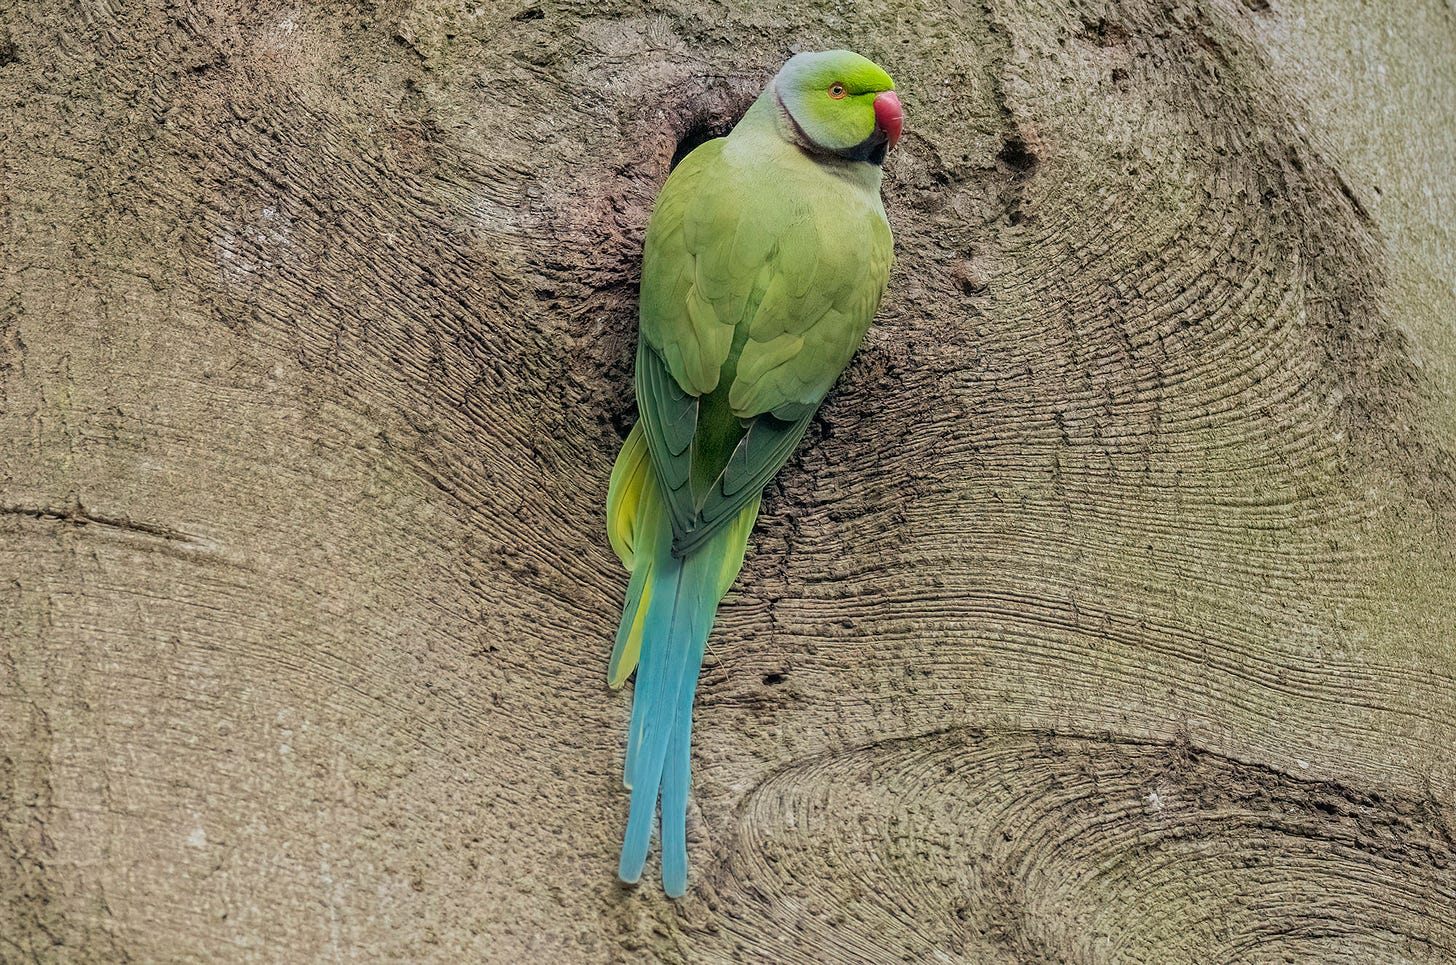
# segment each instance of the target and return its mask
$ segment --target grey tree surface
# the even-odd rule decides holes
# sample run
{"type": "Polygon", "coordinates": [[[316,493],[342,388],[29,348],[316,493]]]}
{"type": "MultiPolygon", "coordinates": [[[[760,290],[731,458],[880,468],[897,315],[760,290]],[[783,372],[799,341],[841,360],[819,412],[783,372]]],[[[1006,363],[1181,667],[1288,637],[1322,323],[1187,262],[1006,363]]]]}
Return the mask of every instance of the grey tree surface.
{"type": "Polygon", "coordinates": [[[989,0],[980,3],[541,0],[249,3],[7,2],[0,31],[0,265],[0,960],[11,962],[293,961],[1440,962],[1456,960],[1456,143],[1456,11],[1442,0],[989,0]],[[627,802],[619,777],[630,698],[603,683],[625,578],[606,544],[601,515],[611,461],[631,421],[636,272],[650,203],[680,145],[724,130],[791,51],[837,46],[876,58],[900,81],[909,128],[885,181],[899,258],[879,323],[766,500],[741,580],[722,608],[697,702],[690,896],[678,903],[613,880],[627,802]]]}

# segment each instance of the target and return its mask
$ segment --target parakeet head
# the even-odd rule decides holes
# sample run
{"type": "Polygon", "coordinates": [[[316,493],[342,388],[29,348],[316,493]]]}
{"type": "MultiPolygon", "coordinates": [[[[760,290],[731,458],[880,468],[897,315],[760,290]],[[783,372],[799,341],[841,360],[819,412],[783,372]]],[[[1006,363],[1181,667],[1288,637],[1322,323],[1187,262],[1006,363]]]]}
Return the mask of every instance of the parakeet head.
{"type": "Polygon", "coordinates": [[[848,50],[797,53],[780,70],[771,85],[801,144],[807,150],[878,165],[900,137],[903,123],[902,109],[891,77],[875,63],[848,50]]]}

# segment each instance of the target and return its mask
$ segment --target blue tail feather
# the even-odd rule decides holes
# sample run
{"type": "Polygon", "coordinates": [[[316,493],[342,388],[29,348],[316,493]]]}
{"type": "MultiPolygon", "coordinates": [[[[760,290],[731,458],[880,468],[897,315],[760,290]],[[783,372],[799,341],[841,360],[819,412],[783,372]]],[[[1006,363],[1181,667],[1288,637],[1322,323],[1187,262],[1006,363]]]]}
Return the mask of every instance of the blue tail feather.
{"type": "Polygon", "coordinates": [[[685,894],[687,885],[686,812],[690,781],[691,692],[680,711],[681,717],[674,729],[667,753],[662,780],[661,808],[662,874],[665,893],[671,897],[680,897],[685,894]]]}
{"type": "Polygon", "coordinates": [[[758,499],[751,500],[734,521],[683,557],[672,555],[673,532],[665,505],[657,494],[656,481],[644,461],[640,496],[630,527],[618,520],[632,575],[609,671],[609,682],[619,686],[635,663],[636,676],[623,783],[630,789],[630,808],[619,865],[619,878],[631,884],[640,879],[651,843],[653,825],[661,802],[663,888],[669,896],[681,897],[687,888],[686,811],[690,785],[692,707],[703,656],[719,602],[742,565],[747,539],[758,510],[758,499]],[[634,631],[634,621],[641,617],[640,634],[634,631]]]}
{"type": "Polygon", "coordinates": [[[654,587],[644,624],[642,649],[637,671],[624,779],[632,790],[629,816],[619,867],[619,877],[626,882],[638,881],[649,850],[653,820],[661,797],[664,889],[674,898],[685,893],[687,873],[685,822],[689,782],[692,705],[706,642],[718,602],[710,572],[713,554],[698,552],[683,560],[664,553],[657,559],[653,577],[654,587]]]}
{"type": "Polygon", "coordinates": [[[657,804],[662,766],[672,717],[660,712],[672,688],[668,685],[672,614],[676,608],[684,568],[680,560],[673,559],[656,572],[657,585],[644,624],[642,650],[637,670],[625,768],[625,783],[632,789],[629,815],[619,867],[619,877],[628,883],[639,880],[649,847],[653,821],[657,804]]]}

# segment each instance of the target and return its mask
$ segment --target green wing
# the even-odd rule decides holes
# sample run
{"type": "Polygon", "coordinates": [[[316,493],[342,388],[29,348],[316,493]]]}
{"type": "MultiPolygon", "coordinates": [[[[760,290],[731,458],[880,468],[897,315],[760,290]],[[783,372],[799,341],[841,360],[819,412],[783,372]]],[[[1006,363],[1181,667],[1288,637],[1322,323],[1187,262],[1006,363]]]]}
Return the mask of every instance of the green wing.
{"type": "Polygon", "coordinates": [[[815,215],[791,226],[772,255],[773,276],[750,323],[748,340],[739,358],[729,401],[734,411],[745,416],[769,413],[788,420],[815,410],[853,356],[871,322],[887,284],[892,260],[892,238],[880,208],[823,206],[815,215]]]}
{"type": "Polygon", "coordinates": [[[659,197],[648,232],[643,274],[636,392],[649,451],[669,507],[676,553],[685,554],[736,516],[786,462],[824,397],[860,343],[887,283],[891,256],[890,232],[876,200],[833,193],[834,178],[790,170],[746,185],[744,174],[721,161],[721,140],[700,146],[674,170],[659,197]]]}
{"type": "Polygon", "coordinates": [[[658,195],[645,242],[640,314],[641,337],[660,353],[683,390],[695,396],[712,392],[731,347],[736,322],[744,311],[741,302],[747,294],[733,279],[732,250],[740,215],[717,175],[724,139],[715,139],[698,147],[674,169],[658,195]],[[732,305],[734,293],[738,291],[739,306],[732,305]]]}

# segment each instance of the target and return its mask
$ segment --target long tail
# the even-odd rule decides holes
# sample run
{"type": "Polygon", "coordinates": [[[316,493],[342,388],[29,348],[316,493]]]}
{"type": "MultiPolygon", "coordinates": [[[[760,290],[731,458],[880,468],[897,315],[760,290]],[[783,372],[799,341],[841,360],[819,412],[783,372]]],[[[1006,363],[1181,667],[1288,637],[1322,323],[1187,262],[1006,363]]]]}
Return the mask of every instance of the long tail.
{"type": "Polygon", "coordinates": [[[748,536],[759,510],[756,498],[733,521],[683,558],[672,555],[672,530],[639,423],[630,434],[614,468],[608,500],[608,531],[614,548],[632,575],[608,674],[610,686],[619,688],[635,667],[637,672],[623,783],[633,792],[619,868],[620,879],[631,884],[639,881],[649,848],[654,813],[661,798],[664,891],[675,898],[686,892],[687,866],[685,823],[689,785],[692,702],[706,642],[719,603],[742,566],[748,536]]]}

